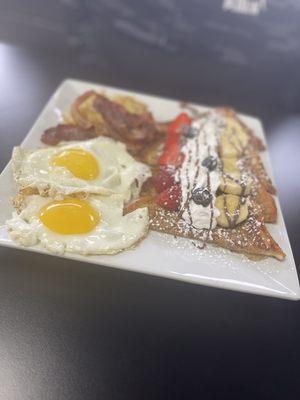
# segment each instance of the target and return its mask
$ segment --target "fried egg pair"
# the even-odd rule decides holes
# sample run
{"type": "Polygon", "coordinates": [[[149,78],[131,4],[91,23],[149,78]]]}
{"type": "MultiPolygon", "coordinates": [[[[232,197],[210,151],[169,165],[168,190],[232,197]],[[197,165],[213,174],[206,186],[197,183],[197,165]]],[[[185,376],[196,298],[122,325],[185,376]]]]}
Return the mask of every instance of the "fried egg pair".
{"type": "Polygon", "coordinates": [[[131,247],[144,237],[148,230],[148,208],[141,208],[123,216],[123,195],[117,195],[105,196],[93,195],[84,200],[70,197],[66,197],[60,200],[56,200],[38,195],[24,196],[19,212],[14,212],[12,218],[7,221],[8,232],[13,240],[24,246],[33,246],[39,244],[44,248],[56,254],[62,254],[66,252],[81,254],[85,255],[114,254],[131,247]]]}
{"type": "Polygon", "coordinates": [[[43,148],[30,151],[26,151],[18,147],[13,150],[12,163],[15,180],[21,189],[31,189],[31,193],[37,193],[44,196],[71,195],[79,193],[88,195],[93,194],[107,195],[116,194],[122,194],[125,203],[138,195],[143,183],[151,174],[149,167],[137,161],[127,152],[124,144],[105,137],[101,137],[83,142],[73,142],[69,144],[43,148]]]}

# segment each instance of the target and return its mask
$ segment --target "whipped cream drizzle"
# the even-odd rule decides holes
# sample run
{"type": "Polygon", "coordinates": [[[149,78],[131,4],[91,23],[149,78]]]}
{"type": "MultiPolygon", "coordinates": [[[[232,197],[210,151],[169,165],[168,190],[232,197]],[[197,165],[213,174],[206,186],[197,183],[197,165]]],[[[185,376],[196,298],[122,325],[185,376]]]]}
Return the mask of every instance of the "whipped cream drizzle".
{"type": "Polygon", "coordinates": [[[220,115],[215,112],[212,112],[196,120],[192,124],[192,128],[196,133],[194,137],[186,141],[181,150],[184,155],[184,160],[181,167],[177,172],[176,176],[176,180],[180,183],[182,192],[181,209],[180,214],[182,219],[194,228],[199,229],[206,229],[208,232],[216,226],[216,222],[219,212],[214,206],[216,196],[216,192],[220,184],[222,173],[219,167],[210,172],[208,168],[202,165],[203,160],[208,156],[212,156],[219,160],[218,149],[219,138],[221,130],[224,129],[224,121],[220,115]],[[206,207],[195,203],[192,198],[193,190],[197,188],[206,188],[210,191],[212,198],[210,204],[206,207]]]}

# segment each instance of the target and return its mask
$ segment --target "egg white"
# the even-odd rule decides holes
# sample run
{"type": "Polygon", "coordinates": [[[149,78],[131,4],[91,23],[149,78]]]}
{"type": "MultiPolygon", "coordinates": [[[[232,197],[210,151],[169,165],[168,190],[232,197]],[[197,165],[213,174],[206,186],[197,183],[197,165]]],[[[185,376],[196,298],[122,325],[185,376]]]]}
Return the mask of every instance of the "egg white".
{"type": "Polygon", "coordinates": [[[11,238],[18,243],[24,246],[33,246],[39,244],[44,248],[51,252],[58,254],[63,254],[66,252],[88,255],[114,254],[133,246],[147,234],[148,230],[149,221],[147,208],[143,208],[137,209],[130,213],[123,215],[123,199],[122,195],[101,196],[90,196],[87,201],[100,213],[100,222],[92,231],[82,234],[71,234],[67,235],[55,233],[47,228],[39,219],[39,214],[41,207],[53,200],[39,195],[33,195],[24,197],[21,213],[14,212],[11,219],[7,221],[6,225],[11,238]]]}
{"type": "Polygon", "coordinates": [[[53,147],[46,147],[30,151],[26,151],[19,147],[14,148],[12,159],[12,164],[15,180],[21,189],[29,188],[34,189],[34,193],[51,196],[64,195],[64,196],[77,193],[86,194],[99,194],[103,195],[122,194],[125,202],[127,202],[138,195],[144,181],[151,175],[150,168],[144,164],[136,161],[126,150],[125,145],[112,139],[104,137],[100,137],[93,140],[73,142],[53,147]],[[77,178],[65,167],[52,165],[53,157],[65,150],[72,149],[81,149],[92,154],[99,164],[100,172],[97,178],[93,180],[85,180],[77,178]]]}

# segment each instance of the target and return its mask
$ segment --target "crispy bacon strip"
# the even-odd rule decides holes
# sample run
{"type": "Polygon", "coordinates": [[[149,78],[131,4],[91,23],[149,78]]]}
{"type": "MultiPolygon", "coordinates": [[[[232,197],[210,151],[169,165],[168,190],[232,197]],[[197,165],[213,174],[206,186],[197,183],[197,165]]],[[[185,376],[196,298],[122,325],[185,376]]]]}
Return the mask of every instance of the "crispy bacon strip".
{"type": "Polygon", "coordinates": [[[151,113],[147,112],[140,114],[128,112],[124,106],[105,97],[91,90],[78,97],[71,106],[71,114],[75,124],[61,124],[46,130],[42,136],[41,141],[49,145],[57,145],[60,141],[83,140],[87,140],[99,136],[107,136],[121,142],[125,143],[128,151],[136,156],[146,147],[151,143],[155,143],[162,140],[166,133],[169,122],[163,123],[156,123],[151,113]],[[91,96],[95,97],[94,103],[90,106],[101,115],[103,122],[96,124],[88,120],[84,114],[80,110],[80,106],[91,96]]]}
{"type": "Polygon", "coordinates": [[[147,143],[153,141],[158,132],[155,123],[151,114],[147,112],[142,114],[129,113],[123,106],[110,100],[104,96],[97,94],[93,104],[94,108],[101,113],[101,115],[111,131],[117,133],[124,141],[135,142],[142,142],[147,143]]]}
{"type": "Polygon", "coordinates": [[[91,139],[97,137],[98,135],[93,128],[87,130],[82,128],[75,125],[63,124],[59,124],[55,127],[50,128],[45,130],[41,138],[42,142],[49,145],[57,145],[61,141],[81,141],[91,139]]]}

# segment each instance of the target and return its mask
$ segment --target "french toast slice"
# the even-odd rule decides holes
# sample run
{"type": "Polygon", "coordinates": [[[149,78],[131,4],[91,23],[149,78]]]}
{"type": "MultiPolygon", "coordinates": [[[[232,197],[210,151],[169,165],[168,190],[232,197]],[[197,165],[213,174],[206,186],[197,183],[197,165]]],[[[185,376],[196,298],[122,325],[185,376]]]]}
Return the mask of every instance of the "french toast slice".
{"type": "Polygon", "coordinates": [[[155,197],[149,188],[147,195],[144,191],[144,195],[126,207],[124,211],[125,214],[133,211],[137,208],[148,207],[150,218],[150,229],[156,231],[172,235],[176,237],[183,237],[195,240],[201,248],[203,242],[207,241],[212,244],[237,252],[252,256],[274,257],[279,260],[283,260],[285,255],[278,244],[272,237],[265,226],[264,217],[259,206],[253,202],[249,208],[249,214],[246,220],[233,228],[225,228],[218,226],[212,230],[207,239],[208,230],[198,230],[190,226],[180,218],[179,213],[164,210],[157,205],[155,201],[155,197]]]}
{"type": "Polygon", "coordinates": [[[279,260],[283,260],[285,258],[285,254],[277,243],[272,237],[267,228],[264,222],[264,217],[259,206],[252,202],[252,207],[249,208],[249,216],[244,222],[231,229],[227,229],[217,226],[212,232],[212,243],[218,246],[223,247],[235,252],[243,253],[247,255],[273,257],[279,260]]]}
{"type": "MultiPolygon", "coordinates": [[[[223,179],[216,194],[215,206],[219,212],[216,226],[212,229],[197,229],[182,219],[179,211],[167,211],[157,204],[155,191],[151,178],[147,183],[139,199],[125,208],[126,213],[140,207],[148,207],[150,215],[150,229],[172,235],[193,239],[197,247],[202,247],[205,242],[256,258],[263,257],[272,257],[281,260],[286,256],[268,231],[265,222],[275,222],[277,217],[277,210],[275,201],[272,195],[277,192],[266,172],[258,152],[265,149],[264,145],[260,139],[256,138],[253,132],[245,126],[231,109],[223,108],[216,111],[228,122],[220,135],[219,152],[223,179]],[[223,197],[228,203],[223,205],[223,197]],[[235,219],[237,207],[239,210],[235,219]]],[[[150,148],[147,155],[152,160],[151,164],[154,165],[160,154],[156,148],[150,148]]]]}

